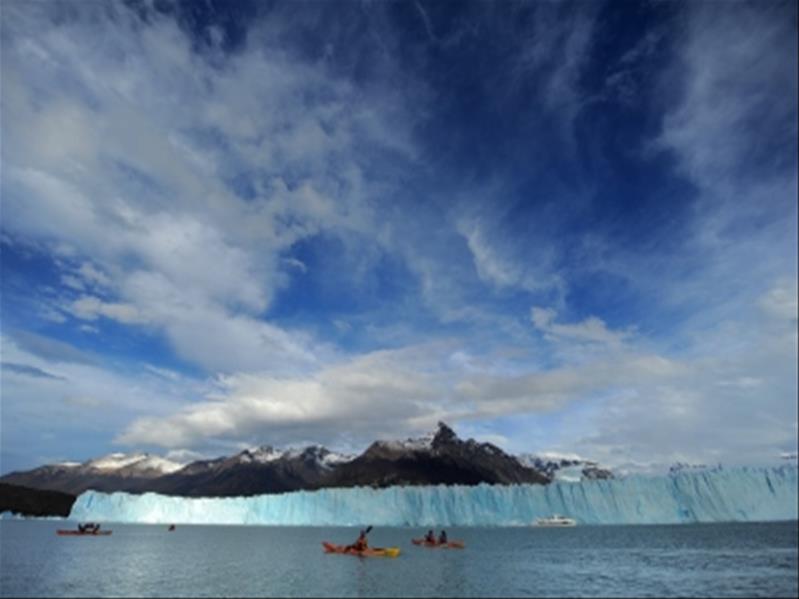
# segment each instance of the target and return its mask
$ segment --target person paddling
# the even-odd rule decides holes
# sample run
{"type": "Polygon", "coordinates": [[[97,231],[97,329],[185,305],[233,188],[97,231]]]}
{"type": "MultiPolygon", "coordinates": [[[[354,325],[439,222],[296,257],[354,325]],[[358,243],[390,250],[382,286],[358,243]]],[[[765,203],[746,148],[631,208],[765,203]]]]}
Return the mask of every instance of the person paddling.
{"type": "Polygon", "coordinates": [[[98,532],[100,528],[99,524],[89,522],[84,524],[78,524],[78,531],[81,533],[86,533],[86,534],[98,532]]]}
{"type": "Polygon", "coordinates": [[[439,537],[438,542],[438,544],[444,545],[448,543],[448,541],[447,534],[445,530],[442,530],[439,537]]]}
{"type": "Polygon", "coordinates": [[[368,543],[366,535],[369,533],[373,526],[368,526],[365,530],[361,530],[358,538],[354,544],[347,546],[347,550],[363,551],[368,548],[368,543]]]}
{"type": "Polygon", "coordinates": [[[424,538],[425,543],[435,544],[436,542],[434,531],[431,528],[427,533],[424,538]]]}

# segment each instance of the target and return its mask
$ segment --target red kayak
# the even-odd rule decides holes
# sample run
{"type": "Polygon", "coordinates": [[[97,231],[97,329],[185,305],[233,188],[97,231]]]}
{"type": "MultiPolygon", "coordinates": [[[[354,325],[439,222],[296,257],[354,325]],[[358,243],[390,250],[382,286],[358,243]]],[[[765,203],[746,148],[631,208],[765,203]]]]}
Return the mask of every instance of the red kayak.
{"type": "Polygon", "coordinates": [[[462,541],[450,541],[446,543],[439,543],[437,542],[433,543],[429,542],[422,538],[423,539],[412,539],[413,544],[431,548],[444,548],[461,549],[465,548],[465,543],[462,541]]]}
{"type": "Polygon", "coordinates": [[[56,534],[63,536],[102,536],[111,535],[113,531],[107,530],[91,531],[87,531],[69,530],[59,529],[56,534]]]}
{"type": "Polygon", "coordinates": [[[342,545],[338,545],[327,542],[322,542],[322,544],[326,553],[334,553],[350,555],[362,557],[396,557],[400,554],[400,549],[396,547],[378,548],[370,548],[360,551],[342,545]]]}

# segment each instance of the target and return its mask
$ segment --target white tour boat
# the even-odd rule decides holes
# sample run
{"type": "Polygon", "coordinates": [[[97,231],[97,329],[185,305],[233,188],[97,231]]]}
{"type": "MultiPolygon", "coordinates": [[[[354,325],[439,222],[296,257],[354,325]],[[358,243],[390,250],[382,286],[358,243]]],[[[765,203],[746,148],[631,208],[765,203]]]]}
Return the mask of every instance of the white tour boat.
{"type": "Polygon", "coordinates": [[[556,514],[547,518],[537,518],[534,523],[535,526],[548,527],[565,527],[574,526],[577,524],[576,520],[556,514]]]}

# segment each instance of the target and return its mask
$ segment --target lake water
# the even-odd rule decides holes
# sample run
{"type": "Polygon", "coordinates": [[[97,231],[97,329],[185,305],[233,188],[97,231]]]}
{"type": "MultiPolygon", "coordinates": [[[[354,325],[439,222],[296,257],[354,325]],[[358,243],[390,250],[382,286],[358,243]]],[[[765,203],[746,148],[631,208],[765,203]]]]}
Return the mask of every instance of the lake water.
{"type": "Polygon", "coordinates": [[[371,546],[400,546],[399,558],[360,558],[322,553],[321,540],[343,543],[354,541],[358,529],[346,528],[212,526],[181,526],[169,533],[165,526],[104,524],[114,533],[106,537],[58,537],[55,529],[74,527],[74,522],[30,521],[0,521],[0,595],[5,596],[445,596],[738,596],[797,597],[799,558],[797,522],[649,526],[579,526],[568,529],[516,528],[449,528],[449,538],[466,540],[465,550],[426,549],[411,545],[410,538],[424,534],[422,529],[375,528],[369,536],[371,546]]]}

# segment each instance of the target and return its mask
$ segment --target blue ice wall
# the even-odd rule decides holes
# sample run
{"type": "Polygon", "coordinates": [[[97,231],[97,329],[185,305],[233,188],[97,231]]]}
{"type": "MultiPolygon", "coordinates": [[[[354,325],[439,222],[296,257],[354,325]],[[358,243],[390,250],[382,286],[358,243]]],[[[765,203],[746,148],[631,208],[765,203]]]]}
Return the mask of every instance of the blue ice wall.
{"type": "Polygon", "coordinates": [[[750,467],[684,472],[666,476],[632,476],[621,479],[535,485],[492,485],[333,489],[251,497],[221,498],[188,498],[143,494],[85,492],[75,501],[70,518],[80,520],[150,523],[256,524],[265,525],[334,525],[485,526],[529,525],[538,517],[550,516],[555,513],[572,517],[584,524],[626,524],[780,520],[797,519],[798,487],[797,466],[750,467]]]}

